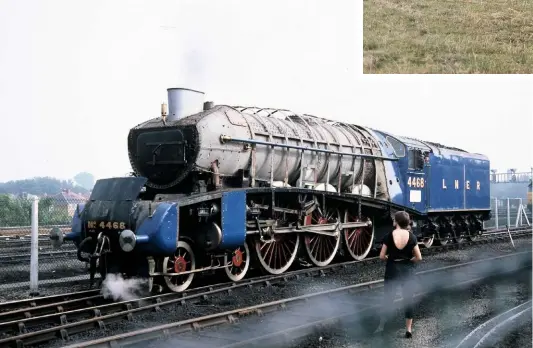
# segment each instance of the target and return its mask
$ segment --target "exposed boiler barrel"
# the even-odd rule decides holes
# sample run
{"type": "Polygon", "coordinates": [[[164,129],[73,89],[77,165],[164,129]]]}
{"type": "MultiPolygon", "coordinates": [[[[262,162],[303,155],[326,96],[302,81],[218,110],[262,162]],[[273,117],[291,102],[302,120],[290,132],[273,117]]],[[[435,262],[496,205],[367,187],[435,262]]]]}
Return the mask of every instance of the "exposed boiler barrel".
{"type": "MultiPolygon", "coordinates": [[[[212,172],[214,162],[221,177],[235,176],[242,170],[250,171],[250,175],[257,181],[274,181],[292,184],[300,181],[303,172],[303,183],[323,183],[327,181],[343,191],[351,191],[354,183],[361,183],[361,178],[370,187],[374,186],[375,165],[374,161],[357,157],[313,152],[294,149],[281,149],[266,145],[254,145],[221,141],[221,134],[230,137],[328,150],[346,153],[354,153],[381,156],[380,149],[371,133],[359,127],[322,119],[311,116],[300,116],[279,110],[271,110],[217,105],[197,114],[179,119],[164,126],[157,120],[148,121],[134,129],[139,139],[150,139],[140,134],[144,132],[163,132],[168,135],[168,128],[179,129],[181,134],[188,134],[187,130],[194,126],[196,134],[178,140],[188,143],[187,150],[172,150],[181,153],[194,150],[194,154],[186,156],[195,163],[180,164],[180,171],[186,170],[212,172]]],[[[149,156],[155,145],[154,140],[159,136],[155,134],[150,138],[152,145],[137,143],[135,150],[130,142],[130,158],[132,165],[140,174],[149,177],[146,173],[155,172],[149,156]],[[131,153],[140,154],[142,146],[151,148],[142,159],[138,156],[131,156],[131,153]]],[[[172,171],[172,175],[165,175],[166,171],[160,171],[156,178],[160,186],[163,176],[167,182],[172,178],[175,184],[177,177],[184,177],[168,166],[167,171],[172,171]]],[[[164,153],[161,145],[157,151],[164,153]]],[[[159,158],[162,164],[164,159],[159,158]]],[[[165,146],[177,146],[169,144],[165,146]]]]}
{"type": "MultiPolygon", "coordinates": [[[[362,153],[362,135],[356,129],[336,125],[332,122],[327,122],[311,117],[290,116],[285,118],[268,117],[253,113],[257,110],[241,108],[242,113],[236,109],[221,107],[218,111],[204,118],[198,124],[201,147],[197,162],[200,167],[207,167],[217,157],[220,173],[228,175],[235,174],[238,169],[248,169],[254,154],[251,147],[240,144],[220,144],[220,134],[224,133],[233,137],[242,138],[248,138],[276,143],[318,148],[342,152],[362,153]]],[[[300,163],[301,151],[288,149],[278,149],[262,145],[257,145],[255,153],[255,174],[256,180],[270,181],[271,177],[271,168],[274,169],[272,176],[273,181],[283,181],[287,178],[289,183],[296,181],[300,175],[300,163]]],[[[340,169],[344,173],[354,172],[357,180],[362,173],[362,159],[348,156],[330,155],[308,151],[304,151],[303,156],[303,182],[323,182],[327,180],[331,181],[337,177],[340,169]],[[329,164],[329,179],[328,176],[328,162],[329,164]]],[[[341,187],[352,184],[352,174],[341,177],[341,187]]]]}

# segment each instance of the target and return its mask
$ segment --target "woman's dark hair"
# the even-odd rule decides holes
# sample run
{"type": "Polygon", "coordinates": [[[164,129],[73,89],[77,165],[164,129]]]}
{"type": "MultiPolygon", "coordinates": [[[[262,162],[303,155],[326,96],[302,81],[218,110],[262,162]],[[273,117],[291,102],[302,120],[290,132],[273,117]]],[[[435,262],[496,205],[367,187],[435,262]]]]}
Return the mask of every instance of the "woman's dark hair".
{"type": "Polygon", "coordinates": [[[395,221],[398,226],[403,229],[407,229],[409,225],[410,221],[410,218],[407,212],[403,211],[400,211],[395,213],[394,218],[395,221]]]}

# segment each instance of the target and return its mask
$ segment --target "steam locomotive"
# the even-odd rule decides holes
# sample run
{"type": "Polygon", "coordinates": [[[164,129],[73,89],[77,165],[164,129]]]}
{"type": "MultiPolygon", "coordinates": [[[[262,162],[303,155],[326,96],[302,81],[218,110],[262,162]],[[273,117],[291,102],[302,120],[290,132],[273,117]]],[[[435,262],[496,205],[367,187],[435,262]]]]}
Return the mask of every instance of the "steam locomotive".
{"type": "Polygon", "coordinates": [[[158,284],[176,292],[185,291],[198,272],[223,270],[233,282],[242,279],[251,267],[258,267],[268,274],[282,274],[298,261],[318,266],[328,265],[336,258],[362,260],[379,245],[384,235],[391,230],[392,216],[396,211],[405,210],[412,216],[412,230],[422,245],[427,246],[476,238],[483,231],[483,221],[490,218],[489,160],[485,156],[431,142],[396,136],[386,132],[309,115],[300,115],[286,110],[227,106],[204,102],[203,92],[182,88],[169,88],[168,107],[163,103],[161,116],[140,124],[129,131],[128,149],[133,176],[98,180],[87,203],[78,205],[72,221],[72,231],[65,235],[56,230],[49,235],[56,245],[71,239],[77,246],[79,259],[90,263],[91,278],[97,271],[104,277],[110,273],[149,278],[149,287],[158,284]]]}

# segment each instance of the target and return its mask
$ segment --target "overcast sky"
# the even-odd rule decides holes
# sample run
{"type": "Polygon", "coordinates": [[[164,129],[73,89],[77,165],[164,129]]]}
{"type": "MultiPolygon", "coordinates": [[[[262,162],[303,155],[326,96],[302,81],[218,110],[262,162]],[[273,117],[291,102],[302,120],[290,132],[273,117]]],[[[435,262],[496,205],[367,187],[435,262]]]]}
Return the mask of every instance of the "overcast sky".
{"type": "Polygon", "coordinates": [[[533,82],[526,76],[379,76],[362,78],[361,6],[354,1],[198,1],[95,1],[46,1],[0,0],[0,181],[39,176],[70,178],[80,171],[91,171],[97,178],[122,175],[130,170],[126,138],[130,128],[147,119],[158,116],[168,87],[186,87],[204,90],[208,99],[223,104],[287,108],[328,118],[347,121],[400,134],[441,143],[490,156],[493,168],[503,171],[509,168],[530,169],[532,154],[533,82]]]}

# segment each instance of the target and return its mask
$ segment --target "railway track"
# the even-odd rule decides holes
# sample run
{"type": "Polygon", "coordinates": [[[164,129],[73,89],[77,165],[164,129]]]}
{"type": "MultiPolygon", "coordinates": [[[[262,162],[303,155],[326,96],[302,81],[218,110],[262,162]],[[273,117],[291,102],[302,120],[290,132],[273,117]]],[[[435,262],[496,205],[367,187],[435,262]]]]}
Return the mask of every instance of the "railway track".
{"type": "Polygon", "coordinates": [[[526,318],[531,318],[532,310],[532,301],[529,300],[502,313],[488,320],[471,331],[455,348],[486,348],[493,347],[505,333],[511,331],[513,327],[516,327],[517,322],[522,321],[526,318]]]}
{"type": "MultiPolygon", "coordinates": [[[[53,260],[57,260],[57,257],[62,257],[76,258],[77,250],[47,251],[39,250],[38,258],[39,262],[53,260]]],[[[0,254],[0,264],[5,265],[19,264],[25,261],[29,263],[30,258],[31,254],[0,254]]]]}
{"type": "MultiPolygon", "coordinates": [[[[26,247],[29,248],[31,244],[31,236],[30,235],[17,238],[4,238],[0,237],[0,249],[13,248],[22,248],[26,247]]],[[[52,246],[50,240],[49,235],[39,235],[38,240],[39,246],[52,246]]]]}
{"type": "MultiPolygon", "coordinates": [[[[29,243],[31,242],[31,227],[20,227],[15,230],[21,231],[25,231],[24,233],[5,235],[2,234],[4,230],[0,227],[0,249],[4,248],[23,247],[29,247],[29,243]]],[[[39,246],[51,246],[49,235],[50,230],[54,227],[60,227],[60,230],[64,233],[70,232],[70,226],[63,225],[59,226],[53,226],[41,227],[39,230],[39,246]]],[[[497,231],[495,228],[489,228],[486,232],[497,231]]],[[[528,227],[526,226],[522,226],[518,227],[513,227],[512,229],[528,227]]],[[[497,230],[504,230],[504,228],[501,228],[497,230]]]]}
{"type": "MultiPolygon", "coordinates": [[[[103,298],[98,290],[93,290],[61,295],[30,299],[23,301],[16,301],[0,304],[0,338],[0,346],[9,345],[16,346],[22,344],[26,345],[49,341],[55,338],[61,338],[66,339],[70,335],[96,328],[103,328],[106,324],[130,319],[135,315],[143,313],[157,311],[166,306],[179,305],[201,301],[210,296],[246,287],[254,287],[287,281],[304,276],[324,275],[357,263],[370,263],[378,261],[378,257],[373,257],[360,261],[352,261],[335,264],[324,267],[315,267],[298,270],[275,276],[265,276],[234,282],[211,285],[191,289],[184,293],[170,293],[160,294],[129,301],[112,302],[103,298]],[[40,328],[47,325],[57,325],[40,330],[40,328]]],[[[486,244],[503,240],[509,237],[500,234],[491,238],[487,238],[456,244],[451,244],[421,250],[424,255],[432,254],[473,245],[486,244]]],[[[515,231],[514,236],[531,234],[531,231],[515,231]]]]}
{"type": "MultiPolygon", "coordinates": [[[[30,254],[31,250],[30,243],[26,243],[28,244],[24,246],[12,247],[0,247],[0,255],[15,254],[15,255],[30,254]]],[[[38,245],[39,252],[47,252],[58,251],[58,249],[54,248],[50,245],[38,245]]],[[[64,251],[77,250],[73,244],[61,248],[60,251],[64,251]]]]}
{"type": "MultiPolygon", "coordinates": [[[[0,227],[0,245],[3,245],[5,243],[24,243],[25,241],[29,242],[31,238],[31,226],[22,226],[18,227],[0,227]]],[[[64,233],[70,232],[71,226],[69,225],[56,225],[52,226],[40,226],[38,231],[39,237],[39,242],[48,243],[50,242],[49,233],[52,228],[57,227],[64,233]]],[[[495,230],[495,228],[491,227],[487,230],[495,230]]],[[[516,220],[513,217],[512,221],[516,220]]]]}
{"type": "MultiPolygon", "coordinates": [[[[206,346],[193,335],[181,336],[198,330],[218,325],[239,323],[239,319],[255,315],[259,316],[276,311],[285,311],[281,323],[289,323],[283,331],[269,330],[268,325],[260,325],[264,330],[240,330],[237,337],[234,332],[220,330],[207,336],[218,342],[217,346],[227,348],[257,346],[267,343],[269,347],[276,341],[281,341],[287,338],[293,339],[304,336],[317,326],[331,325],[337,323],[348,325],[352,322],[363,322],[368,318],[377,323],[375,314],[380,305],[380,297],[373,291],[383,286],[383,279],[372,281],[289,298],[190,319],[133,331],[126,333],[71,345],[67,348],[82,347],[123,347],[146,343],[150,341],[173,337],[181,348],[206,346]],[[347,296],[355,293],[359,294],[354,299],[347,296]],[[316,308],[309,310],[311,302],[316,308]],[[222,346],[221,341],[231,342],[222,346]]],[[[414,296],[418,297],[429,294],[436,289],[453,289],[467,286],[491,277],[501,276],[531,266],[531,259],[518,265],[513,269],[505,268],[488,273],[479,265],[508,261],[512,265],[521,256],[531,255],[531,251],[527,251],[428,270],[416,273],[423,284],[433,284],[433,287],[420,289],[414,296]],[[453,271],[453,277],[445,276],[453,271]]]]}
{"type": "MultiPolygon", "coordinates": [[[[0,313],[11,310],[28,308],[30,309],[56,302],[62,302],[68,300],[77,299],[81,301],[85,299],[79,299],[80,296],[91,296],[100,292],[96,289],[66,294],[54,295],[0,303],[0,313]]],[[[455,250],[463,247],[499,242],[508,238],[507,231],[495,231],[485,234],[481,238],[474,241],[467,241],[457,244],[450,244],[439,246],[434,246],[428,249],[422,247],[421,251],[423,255],[428,255],[450,250],[455,250]],[[489,239],[485,237],[494,237],[489,239]]],[[[337,269],[342,268],[358,263],[366,263],[379,261],[378,256],[369,257],[361,261],[350,261],[333,264],[323,267],[313,267],[284,273],[277,277],[291,277],[311,272],[328,271],[333,271],[337,269]]],[[[531,235],[532,230],[521,228],[515,230],[511,230],[513,237],[518,237],[531,235]]],[[[223,284],[237,284],[240,282],[228,282],[223,284]]],[[[255,279],[265,279],[270,276],[263,276],[255,279]]],[[[92,297],[86,299],[91,301],[92,297]]],[[[189,288],[186,292],[190,292],[189,288]]]]}
{"type": "MultiPolygon", "coordinates": [[[[30,260],[29,246],[27,243],[25,247],[7,248],[3,248],[0,242],[0,264],[18,264],[25,261],[30,260]],[[28,253],[16,253],[16,250],[24,249],[28,253]]],[[[69,257],[76,258],[76,249],[69,247],[68,249],[56,250],[49,244],[43,250],[39,250],[39,261],[45,261],[54,260],[54,258],[58,256],[63,257],[69,257]]],[[[500,235],[506,235],[508,232],[504,229],[498,229],[500,230],[488,231],[477,238],[485,238],[500,235]]],[[[520,227],[518,228],[510,229],[512,234],[526,230],[520,227]]]]}
{"type": "MultiPolygon", "coordinates": [[[[13,227],[0,227],[0,237],[16,237],[26,235],[31,235],[31,226],[15,226],[13,227]]],[[[38,231],[39,235],[48,235],[51,229],[55,227],[59,228],[61,231],[66,232],[71,228],[70,224],[64,224],[62,225],[44,225],[38,227],[38,231]]]]}

